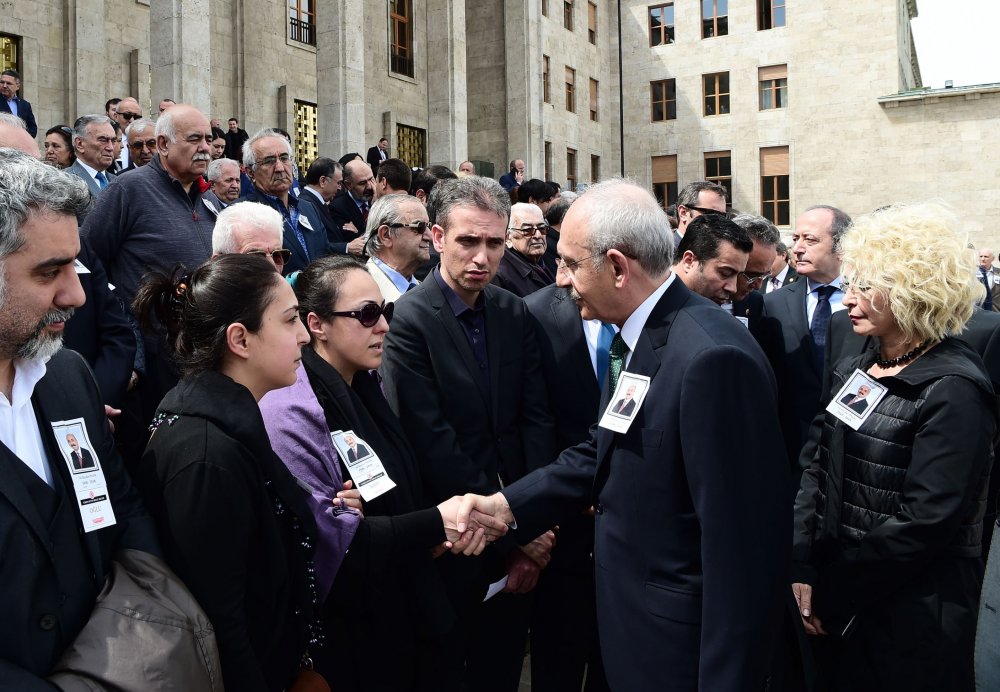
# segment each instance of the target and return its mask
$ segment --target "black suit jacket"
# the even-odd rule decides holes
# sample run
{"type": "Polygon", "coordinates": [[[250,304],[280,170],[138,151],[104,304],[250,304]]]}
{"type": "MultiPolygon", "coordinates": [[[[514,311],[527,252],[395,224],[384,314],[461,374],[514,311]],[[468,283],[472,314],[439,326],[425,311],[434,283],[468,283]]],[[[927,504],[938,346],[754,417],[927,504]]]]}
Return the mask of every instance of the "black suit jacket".
{"type": "Polygon", "coordinates": [[[65,348],[49,360],[45,377],[37,384],[32,398],[50,468],[58,480],[63,503],[68,503],[73,520],[69,531],[56,535],[42,516],[27,487],[9,465],[24,465],[4,446],[0,444],[0,466],[3,470],[3,480],[0,484],[0,545],[4,546],[4,557],[0,561],[0,611],[4,625],[0,630],[0,690],[50,691],[52,686],[43,679],[88,620],[97,595],[110,568],[112,556],[121,549],[133,548],[161,555],[152,521],[143,507],[121,462],[104,413],[103,399],[83,358],[65,348]],[[82,418],[103,467],[117,524],[84,534],[72,489],[72,481],[62,450],[49,423],[82,418]],[[85,566],[65,564],[81,553],[66,550],[67,541],[81,541],[85,566]]]}
{"type": "Polygon", "coordinates": [[[370,452],[365,445],[359,443],[356,445],[356,449],[348,448],[347,454],[349,462],[354,462],[370,455],[370,452]]]}
{"type": "Polygon", "coordinates": [[[539,265],[533,265],[522,256],[510,248],[506,248],[499,265],[493,283],[523,298],[553,283],[554,278],[539,271],[539,265]]]}
{"type": "Polygon", "coordinates": [[[858,414],[862,414],[868,406],[868,401],[865,399],[861,399],[852,403],[855,395],[850,393],[841,398],[840,403],[847,406],[858,414]]]}
{"type": "Polygon", "coordinates": [[[342,228],[334,219],[329,204],[321,202],[314,194],[304,188],[297,199],[300,209],[309,207],[310,213],[321,221],[323,230],[326,234],[330,253],[347,254],[347,247],[349,240],[358,236],[350,233],[351,239],[346,239],[342,228]]]}
{"type": "MultiPolygon", "coordinates": [[[[695,294],[676,279],[651,312],[625,371],[651,377],[649,392],[626,434],[594,427],[588,441],[563,452],[555,462],[504,489],[518,526],[514,533],[523,542],[594,502],[596,509],[597,606],[602,652],[611,689],[692,692],[696,690],[763,690],[771,642],[786,591],[792,509],[782,485],[787,470],[774,411],[775,383],[763,353],[745,329],[713,303],[695,294]],[[718,421],[718,401],[734,402],[723,430],[718,421]]],[[[605,385],[600,407],[607,405],[611,394],[605,385]]]]}
{"type": "MultiPolygon", "coordinates": [[[[377,145],[370,148],[367,152],[366,161],[371,168],[374,176],[379,166],[382,161],[381,155],[381,151],[377,145]]],[[[388,158],[388,149],[386,152],[386,158],[388,158]]]]}
{"type": "Polygon", "coordinates": [[[361,212],[351,196],[346,191],[340,191],[331,201],[329,206],[332,219],[337,228],[335,235],[331,237],[331,244],[343,243],[346,251],[346,244],[363,234],[366,229],[366,223],[361,212]],[[347,223],[352,223],[358,232],[353,232],[342,227],[347,223]]]}
{"type": "Polygon", "coordinates": [[[77,457],[76,453],[71,451],[70,456],[74,469],[78,470],[95,468],[95,463],[92,455],[90,451],[80,446],[79,451],[79,457],[77,457]]]}
{"type": "MultiPolygon", "coordinates": [[[[33,138],[37,136],[38,129],[34,114],[30,103],[24,99],[18,98],[17,101],[18,113],[18,117],[25,122],[26,128],[29,133],[33,138]]],[[[5,98],[0,97],[0,112],[12,113],[5,98]]]]}

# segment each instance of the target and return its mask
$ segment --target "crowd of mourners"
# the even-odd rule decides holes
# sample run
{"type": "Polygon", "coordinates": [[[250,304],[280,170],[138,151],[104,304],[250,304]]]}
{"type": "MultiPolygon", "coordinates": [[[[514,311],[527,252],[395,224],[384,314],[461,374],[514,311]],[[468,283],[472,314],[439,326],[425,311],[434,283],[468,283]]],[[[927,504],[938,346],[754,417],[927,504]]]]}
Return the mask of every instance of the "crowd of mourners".
{"type": "Polygon", "coordinates": [[[726,187],[705,180],[687,184],[670,207],[627,179],[610,179],[573,191],[531,176],[518,158],[498,181],[478,175],[472,161],[415,169],[391,155],[385,137],[362,154],[317,158],[299,171],[288,132],[273,127],[249,133],[166,98],[152,120],[133,98],[108,100],[106,111],[47,129],[41,152],[30,106],[7,88],[0,129],[0,623],[0,690],[517,691],[527,666],[535,692],[1000,690],[1000,550],[991,555],[1000,484],[991,472],[998,443],[1000,280],[991,249],[975,250],[954,211],[939,201],[889,205],[854,218],[831,204],[812,205],[797,216],[789,240],[766,218],[731,208],[726,187]]]}

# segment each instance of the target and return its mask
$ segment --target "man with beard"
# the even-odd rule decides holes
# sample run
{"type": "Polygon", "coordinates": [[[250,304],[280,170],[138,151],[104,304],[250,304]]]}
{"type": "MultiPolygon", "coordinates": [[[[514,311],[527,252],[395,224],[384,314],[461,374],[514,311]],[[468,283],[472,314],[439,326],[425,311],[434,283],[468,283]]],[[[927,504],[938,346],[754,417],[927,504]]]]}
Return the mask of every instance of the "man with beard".
{"type": "Polygon", "coordinates": [[[370,256],[366,266],[378,286],[386,302],[394,302],[403,294],[420,283],[413,274],[421,264],[429,259],[429,250],[431,239],[431,228],[426,209],[416,198],[404,193],[382,196],[372,205],[368,223],[366,248],[370,256]]]}
{"type": "Polygon", "coordinates": [[[541,262],[546,250],[548,227],[544,219],[542,209],[534,204],[518,203],[512,206],[505,253],[500,263],[493,283],[519,296],[524,297],[554,282],[554,277],[541,262]]]}
{"type": "MultiPolygon", "coordinates": [[[[510,210],[509,196],[495,181],[480,177],[438,181],[432,190],[429,207],[436,211],[431,234],[442,261],[425,280],[397,301],[391,331],[385,336],[383,365],[384,391],[416,455],[429,503],[467,492],[492,492],[554,459],[554,423],[548,408],[538,342],[523,300],[490,284],[504,251],[510,210]]],[[[453,640],[463,643],[448,653],[464,659],[467,689],[483,692],[512,692],[517,689],[524,654],[531,600],[530,596],[542,567],[548,564],[553,535],[541,532],[524,550],[501,541],[480,558],[455,560],[447,554],[436,560],[460,620],[453,640]],[[507,574],[506,591],[483,603],[487,585],[507,574]],[[482,632],[490,632],[490,646],[482,645],[482,632]]],[[[460,681],[442,680],[441,689],[456,689],[460,681]]]]}
{"type": "Polygon", "coordinates": [[[313,205],[299,205],[297,198],[290,193],[293,182],[291,144],[281,133],[273,129],[262,129],[251,137],[244,146],[243,160],[254,185],[254,191],[241,198],[238,202],[255,202],[267,205],[281,213],[284,221],[283,246],[292,253],[284,268],[285,274],[303,269],[310,262],[329,253],[329,246],[322,220],[313,205]]]}
{"type": "Polygon", "coordinates": [[[738,275],[745,270],[753,244],[747,232],[721,214],[704,214],[693,219],[676,249],[676,258],[672,269],[687,288],[721,306],[730,302],[737,291],[738,275]]]}
{"type": "Polygon", "coordinates": [[[362,235],[367,227],[367,220],[371,203],[374,195],[374,178],[370,166],[358,158],[343,165],[342,190],[329,202],[330,211],[334,221],[341,229],[341,239],[348,243],[362,235]]]}
{"type": "Polygon", "coordinates": [[[12,558],[0,561],[0,608],[5,626],[0,631],[0,689],[50,690],[46,678],[89,619],[115,553],[128,548],[159,554],[153,524],[143,509],[118,456],[96,384],[83,358],[70,350],[60,350],[64,325],[85,299],[73,261],[81,247],[75,219],[89,204],[89,194],[80,182],[26,154],[9,149],[0,149],[0,384],[0,541],[12,558]],[[57,439],[53,423],[69,420],[86,432],[102,470],[114,519],[95,529],[85,522],[86,507],[77,503],[70,464],[57,439]]]}

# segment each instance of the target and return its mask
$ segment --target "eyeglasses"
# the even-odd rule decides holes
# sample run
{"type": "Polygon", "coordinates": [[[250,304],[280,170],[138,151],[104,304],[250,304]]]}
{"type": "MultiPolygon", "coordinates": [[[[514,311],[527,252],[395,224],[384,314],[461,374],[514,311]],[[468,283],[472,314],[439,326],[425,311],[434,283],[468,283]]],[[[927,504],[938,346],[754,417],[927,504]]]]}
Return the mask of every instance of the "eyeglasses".
{"type": "Polygon", "coordinates": [[[700,213],[705,215],[709,215],[728,216],[727,212],[709,208],[705,208],[696,206],[682,205],[689,210],[700,212],[700,213]]]}
{"type": "Polygon", "coordinates": [[[257,162],[257,167],[274,167],[279,161],[284,165],[290,164],[291,158],[288,154],[282,154],[279,156],[272,155],[264,158],[257,162]]]}
{"type": "Polygon", "coordinates": [[[758,275],[752,275],[745,272],[739,272],[738,276],[743,278],[746,281],[748,285],[752,286],[756,284],[761,285],[765,279],[767,279],[770,275],[769,271],[758,275]]]}
{"type": "Polygon", "coordinates": [[[357,310],[332,312],[330,316],[341,317],[348,317],[356,319],[366,328],[374,327],[378,322],[380,318],[384,316],[387,323],[391,321],[394,308],[394,303],[390,302],[382,305],[372,302],[368,302],[361,308],[357,310]]]}
{"type": "Polygon", "coordinates": [[[125,112],[118,111],[117,115],[129,121],[136,119],[140,119],[143,115],[141,113],[125,112]]]}
{"type": "Polygon", "coordinates": [[[543,235],[548,233],[549,225],[545,223],[539,224],[525,224],[519,227],[510,227],[507,229],[528,236],[534,235],[537,232],[541,232],[543,235]]]}
{"type": "Polygon", "coordinates": [[[581,259],[568,262],[564,260],[561,256],[556,258],[556,266],[558,271],[563,271],[563,270],[572,272],[581,263],[602,254],[603,253],[596,253],[581,259]]]}
{"type": "Polygon", "coordinates": [[[407,224],[399,223],[394,223],[384,224],[391,228],[406,228],[421,236],[431,225],[428,221],[419,220],[407,224]]]}
{"type": "Polygon", "coordinates": [[[147,140],[142,140],[129,143],[129,148],[138,151],[142,150],[144,147],[152,151],[156,151],[156,139],[151,139],[147,140]]]}
{"type": "Polygon", "coordinates": [[[250,255],[254,255],[262,257],[266,259],[270,257],[276,265],[283,265],[288,262],[292,254],[290,250],[286,249],[278,249],[273,251],[269,251],[262,249],[252,249],[244,252],[241,254],[250,255]]]}

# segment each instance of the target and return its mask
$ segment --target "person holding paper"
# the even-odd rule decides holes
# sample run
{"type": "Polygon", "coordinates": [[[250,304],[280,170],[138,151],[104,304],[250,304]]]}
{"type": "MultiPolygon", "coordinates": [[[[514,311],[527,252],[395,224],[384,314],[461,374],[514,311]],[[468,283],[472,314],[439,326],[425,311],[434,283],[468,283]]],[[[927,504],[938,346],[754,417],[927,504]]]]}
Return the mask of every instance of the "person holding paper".
{"type": "Polygon", "coordinates": [[[351,632],[347,638],[334,636],[330,646],[315,659],[319,671],[335,671],[336,689],[393,692],[451,689],[439,683],[444,663],[439,655],[454,644],[443,639],[455,617],[432,559],[445,548],[478,555],[485,543],[482,533],[459,541],[441,516],[453,516],[458,497],[436,506],[426,498],[415,458],[400,423],[383,396],[375,370],[382,361],[382,346],[393,310],[361,261],[347,255],[331,255],[311,263],[293,279],[300,315],[309,330],[310,344],[304,348],[293,386],[268,393],[259,404],[275,452],[296,477],[311,488],[318,531],[317,571],[325,596],[324,620],[330,632],[351,632]],[[332,504],[355,461],[377,456],[395,487],[364,502],[364,516],[332,504]],[[351,430],[369,446],[345,432],[346,459],[339,459],[331,434],[351,430]]]}
{"type": "Polygon", "coordinates": [[[890,207],[857,219],[843,238],[844,304],[856,334],[877,339],[877,348],[834,363],[826,396],[857,410],[857,403],[875,391],[866,385],[853,392],[859,369],[887,390],[865,413],[860,427],[830,411],[819,415],[812,426],[819,443],[810,466],[804,471],[795,507],[793,590],[806,631],[812,635],[820,677],[833,690],[973,690],[973,653],[982,569],[981,542],[996,419],[992,384],[980,358],[970,347],[951,336],[962,331],[982,293],[966,236],[953,212],[938,203],[890,207]]]}

